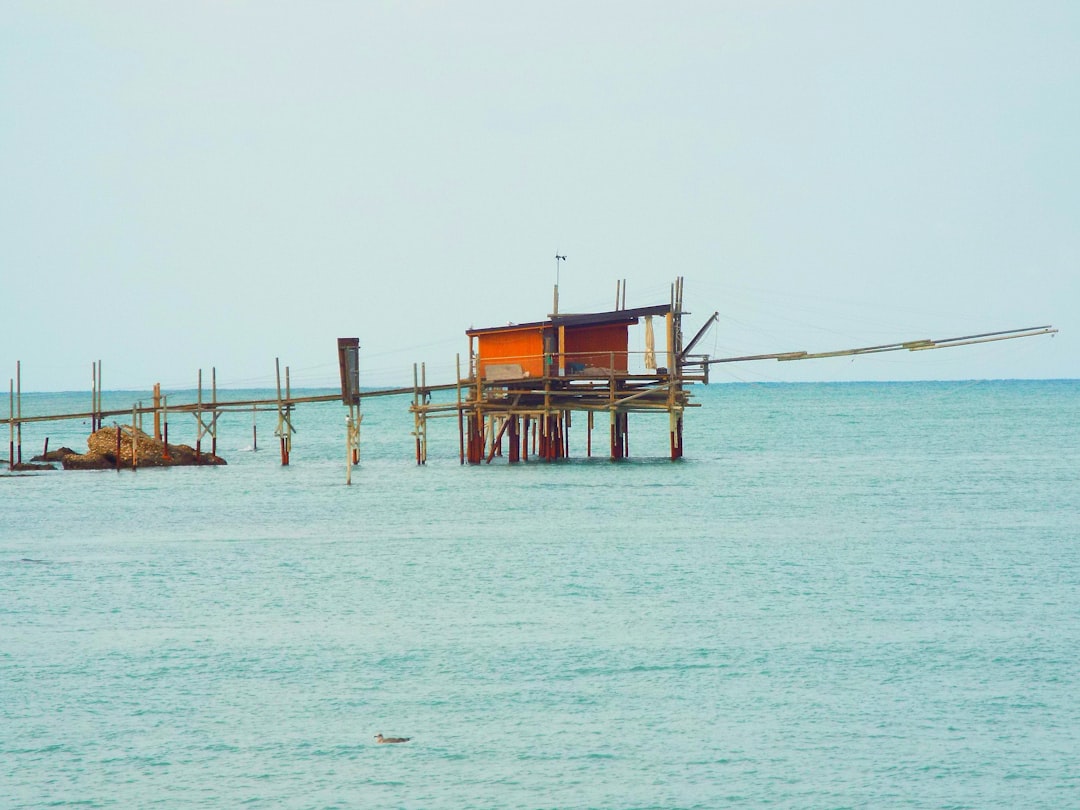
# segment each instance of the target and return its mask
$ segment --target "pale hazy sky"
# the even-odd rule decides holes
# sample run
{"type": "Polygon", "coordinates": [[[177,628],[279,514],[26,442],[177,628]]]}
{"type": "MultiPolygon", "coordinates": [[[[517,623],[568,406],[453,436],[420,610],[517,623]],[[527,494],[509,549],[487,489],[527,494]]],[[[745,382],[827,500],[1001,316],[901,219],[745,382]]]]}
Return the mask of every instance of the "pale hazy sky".
{"type": "Polygon", "coordinates": [[[716,369],[716,380],[1080,378],[1080,2],[1064,2],[487,2],[0,2],[0,370],[5,386],[21,359],[23,390],[88,390],[91,361],[103,360],[105,388],[191,387],[199,368],[217,367],[219,386],[272,384],[275,355],[292,370],[293,385],[336,384],[335,338],[359,336],[365,385],[409,382],[413,361],[427,361],[430,382],[451,381],[466,327],[543,319],[550,310],[556,251],[568,255],[560,273],[563,311],[611,309],[617,280],[627,278],[629,307],[665,303],[672,278],[684,275],[689,334],[715,309],[722,319],[700,348],[716,356],[844,347],[1053,323],[1062,334],[983,347],[844,360],[746,364],[716,369]]]}

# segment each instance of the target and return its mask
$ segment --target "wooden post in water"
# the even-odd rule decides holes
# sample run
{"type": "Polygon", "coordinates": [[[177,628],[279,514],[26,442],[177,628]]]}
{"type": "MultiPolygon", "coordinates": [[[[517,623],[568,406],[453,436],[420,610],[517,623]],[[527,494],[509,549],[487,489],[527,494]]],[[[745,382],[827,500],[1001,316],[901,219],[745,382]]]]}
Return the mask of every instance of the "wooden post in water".
{"type": "Polygon", "coordinates": [[[285,369],[285,410],[287,422],[286,443],[287,456],[291,459],[291,438],[293,431],[291,423],[291,411],[293,406],[291,398],[291,367],[287,365],[285,369]]]}
{"type": "Polygon", "coordinates": [[[345,420],[346,424],[346,482],[347,486],[351,486],[351,472],[354,465],[354,460],[352,442],[353,431],[352,408],[350,403],[348,413],[345,420]]]}
{"type": "Polygon", "coordinates": [[[258,450],[257,443],[257,406],[253,404],[252,406],[253,424],[252,428],[253,432],[253,444],[252,448],[253,452],[258,450]]]}
{"type": "Polygon", "coordinates": [[[16,441],[17,463],[21,465],[22,461],[21,434],[21,361],[17,361],[16,372],[16,406],[17,410],[16,429],[16,441]]]}
{"type": "MultiPolygon", "coordinates": [[[[278,425],[274,433],[280,437],[281,462],[282,466],[289,466],[289,447],[288,432],[290,424],[286,411],[286,406],[282,399],[280,364],[279,358],[275,358],[277,391],[278,425]]],[[[288,381],[288,367],[286,373],[288,381]]]]}
{"type": "Polygon", "coordinates": [[[197,435],[195,447],[196,464],[201,464],[201,439],[203,432],[202,409],[202,370],[201,367],[198,371],[197,407],[195,414],[197,422],[197,435]]]}
{"type": "Polygon", "coordinates": [[[153,389],[154,426],[154,436],[155,440],[161,441],[162,437],[160,416],[161,394],[161,387],[160,383],[155,383],[153,389]]]}
{"type": "Polygon", "coordinates": [[[114,427],[116,432],[115,455],[115,470],[119,473],[121,466],[121,430],[120,425],[116,422],[114,422],[114,427]]]}
{"type": "Polygon", "coordinates": [[[592,431],[594,423],[594,413],[591,409],[587,414],[587,458],[591,458],[592,440],[592,431]]]}
{"type": "Polygon", "coordinates": [[[14,457],[14,380],[12,377],[9,381],[9,431],[9,470],[13,470],[15,462],[14,457]]]}
{"type": "Polygon", "coordinates": [[[569,458],[570,454],[570,445],[569,432],[572,425],[572,413],[569,409],[564,411],[563,426],[563,458],[569,458]]]}
{"type": "Polygon", "coordinates": [[[413,365],[413,399],[414,429],[413,433],[415,442],[415,459],[418,466],[422,465],[421,450],[420,425],[419,400],[418,375],[418,367],[415,362],[413,365]]]}
{"type": "Polygon", "coordinates": [[[510,413],[507,418],[509,423],[508,438],[508,459],[509,463],[515,463],[519,462],[520,444],[518,426],[519,422],[519,418],[516,414],[510,413]]]}
{"type": "Polygon", "coordinates": [[[163,451],[162,456],[165,461],[172,460],[169,453],[168,434],[168,421],[167,400],[167,396],[161,396],[163,427],[162,442],[163,440],[163,451]]]}
{"type": "Polygon", "coordinates": [[[417,424],[418,430],[417,440],[418,444],[419,464],[424,465],[427,459],[427,414],[426,407],[429,401],[429,396],[426,383],[426,363],[421,362],[420,369],[419,403],[422,409],[418,412],[419,420],[417,424]]]}
{"type": "Polygon", "coordinates": [[[459,464],[464,465],[465,460],[464,432],[462,402],[461,375],[461,371],[460,352],[456,356],[456,376],[457,410],[457,418],[459,437],[459,464]]]}
{"type": "Polygon", "coordinates": [[[132,460],[131,465],[133,471],[137,469],[138,430],[137,424],[138,414],[138,408],[133,405],[132,418],[132,435],[131,439],[132,451],[132,460]]]}
{"type": "MultiPolygon", "coordinates": [[[[281,453],[282,465],[287,466],[290,462],[289,444],[287,430],[284,426],[279,426],[282,428],[281,437],[281,453]]],[[[279,410],[279,420],[287,413],[286,409],[287,405],[283,403],[281,396],[281,388],[280,371],[278,371],[278,388],[279,410]]],[[[288,367],[286,367],[286,401],[288,396],[288,367]]]]}
{"type": "Polygon", "coordinates": [[[211,430],[212,448],[211,452],[215,457],[217,454],[217,421],[218,415],[216,393],[216,367],[212,367],[212,407],[211,430]]]}
{"type": "Polygon", "coordinates": [[[95,432],[97,428],[96,420],[97,418],[97,365],[96,361],[92,361],[92,366],[91,393],[92,397],[91,410],[91,421],[90,430],[91,434],[95,432]]]}
{"type": "Polygon", "coordinates": [[[92,363],[92,405],[91,428],[92,433],[101,428],[103,423],[102,410],[103,410],[102,397],[102,361],[99,359],[96,363],[92,363]]]}
{"type": "Polygon", "coordinates": [[[616,404],[616,383],[614,359],[614,352],[610,352],[609,357],[609,401],[608,405],[610,420],[610,459],[621,459],[621,445],[619,441],[619,415],[616,404]]]}

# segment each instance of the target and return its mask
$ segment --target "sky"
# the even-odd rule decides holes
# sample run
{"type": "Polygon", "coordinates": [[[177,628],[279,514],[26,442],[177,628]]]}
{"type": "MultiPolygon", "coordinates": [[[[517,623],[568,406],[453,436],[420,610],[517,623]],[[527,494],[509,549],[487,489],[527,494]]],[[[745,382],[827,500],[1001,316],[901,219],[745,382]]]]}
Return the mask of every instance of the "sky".
{"type": "Polygon", "coordinates": [[[424,362],[429,383],[452,382],[467,328],[540,320],[549,314],[557,274],[562,312],[611,310],[622,278],[628,307],[667,303],[675,276],[684,277],[687,339],[716,310],[720,319],[698,347],[714,357],[797,350],[817,351],[1051,324],[1060,334],[967,348],[792,363],[761,362],[714,366],[714,382],[1040,378],[1080,378],[1080,4],[1073,2],[769,2],[274,2],[94,3],[0,0],[0,380],[20,376],[23,391],[89,390],[92,362],[101,360],[105,389],[190,388],[214,367],[219,388],[273,386],[276,357],[289,368],[293,387],[337,385],[336,337],[360,337],[362,385],[410,384],[413,363],[424,362]]]}

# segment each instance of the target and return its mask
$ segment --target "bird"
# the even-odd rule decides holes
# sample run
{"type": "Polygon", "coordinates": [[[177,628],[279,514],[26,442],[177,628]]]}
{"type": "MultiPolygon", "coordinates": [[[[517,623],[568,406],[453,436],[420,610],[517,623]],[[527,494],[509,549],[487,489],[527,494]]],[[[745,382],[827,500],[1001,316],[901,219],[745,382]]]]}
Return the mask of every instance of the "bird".
{"type": "Polygon", "coordinates": [[[408,737],[385,737],[380,733],[375,735],[375,739],[377,743],[382,744],[405,743],[412,739],[408,737]]]}

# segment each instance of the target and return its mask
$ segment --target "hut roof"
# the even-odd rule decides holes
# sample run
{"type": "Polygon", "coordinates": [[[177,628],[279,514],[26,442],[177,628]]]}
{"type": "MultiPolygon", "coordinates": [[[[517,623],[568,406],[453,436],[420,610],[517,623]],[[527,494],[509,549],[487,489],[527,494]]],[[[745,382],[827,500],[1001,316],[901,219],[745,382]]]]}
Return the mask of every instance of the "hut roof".
{"type": "Polygon", "coordinates": [[[671,311],[671,306],[666,304],[653,306],[625,309],[594,313],[583,313],[552,315],[549,320],[482,328],[471,328],[466,331],[467,336],[521,329],[532,329],[553,326],[570,326],[574,327],[622,323],[635,325],[640,317],[652,315],[665,315],[671,311]]]}

